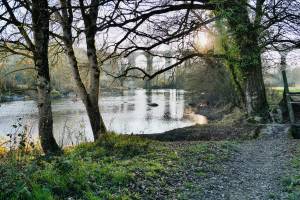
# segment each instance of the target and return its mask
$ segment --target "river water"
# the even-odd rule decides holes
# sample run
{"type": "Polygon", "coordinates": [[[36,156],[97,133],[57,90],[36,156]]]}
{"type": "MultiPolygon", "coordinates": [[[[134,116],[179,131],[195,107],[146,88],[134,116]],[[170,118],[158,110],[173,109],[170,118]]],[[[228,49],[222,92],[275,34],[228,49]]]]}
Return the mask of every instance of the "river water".
{"type": "MultiPolygon", "coordinates": [[[[171,89],[163,90],[153,90],[150,92],[141,89],[139,90],[130,90],[117,93],[103,93],[99,103],[105,123],[108,129],[119,133],[136,134],[142,134],[159,133],[173,129],[192,125],[194,123],[183,117],[185,100],[184,97],[184,91],[171,89]],[[152,107],[148,105],[150,103],[157,103],[158,107],[152,107]]],[[[80,140],[84,139],[88,140],[92,140],[92,133],[88,119],[83,105],[80,99],[68,98],[53,100],[52,106],[54,122],[54,133],[56,138],[62,143],[70,143],[70,140],[80,140]]],[[[37,126],[38,120],[37,109],[35,101],[16,101],[14,102],[2,103],[0,107],[0,136],[5,137],[6,134],[24,131],[24,127],[30,135],[37,136],[37,126]],[[18,121],[20,121],[20,128],[18,121]]]]}

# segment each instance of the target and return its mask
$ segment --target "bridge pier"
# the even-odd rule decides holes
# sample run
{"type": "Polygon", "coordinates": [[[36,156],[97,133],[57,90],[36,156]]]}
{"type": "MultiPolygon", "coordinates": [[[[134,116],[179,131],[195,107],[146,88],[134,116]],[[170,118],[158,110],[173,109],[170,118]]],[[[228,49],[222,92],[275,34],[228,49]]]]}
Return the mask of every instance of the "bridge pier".
{"type": "MultiPolygon", "coordinates": [[[[154,72],[153,66],[153,62],[155,55],[160,55],[160,57],[164,57],[165,61],[165,64],[163,68],[164,68],[168,67],[172,65],[172,60],[171,56],[172,56],[174,52],[170,51],[155,51],[151,53],[148,52],[138,51],[131,54],[127,57],[128,63],[129,66],[134,67],[140,67],[142,66],[137,66],[136,61],[137,58],[142,55],[146,58],[146,67],[143,69],[149,74],[153,74],[154,72]]],[[[173,74],[174,70],[171,70],[164,73],[160,76],[163,80],[163,83],[166,85],[170,79],[171,75],[173,74]]],[[[152,88],[153,80],[146,79],[144,83],[144,88],[146,89],[150,89],[152,88]]],[[[159,77],[156,77],[156,84],[158,84],[158,81],[159,77]]],[[[125,70],[123,66],[121,66],[121,71],[123,71],[125,70]]],[[[171,80],[174,82],[177,80],[175,79],[171,80]]]]}
{"type": "MultiPolygon", "coordinates": [[[[147,63],[146,71],[148,74],[152,74],[153,70],[153,56],[149,53],[146,52],[145,55],[147,63]]],[[[152,81],[148,79],[147,79],[145,83],[145,88],[148,90],[152,88],[152,81]]]]}

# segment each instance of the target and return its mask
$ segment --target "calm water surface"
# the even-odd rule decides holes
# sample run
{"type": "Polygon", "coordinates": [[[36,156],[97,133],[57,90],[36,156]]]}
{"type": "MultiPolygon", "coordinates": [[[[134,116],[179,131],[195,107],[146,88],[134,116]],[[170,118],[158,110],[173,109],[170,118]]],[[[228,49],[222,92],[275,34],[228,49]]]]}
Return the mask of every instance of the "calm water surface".
{"type": "MultiPolygon", "coordinates": [[[[153,90],[149,93],[144,90],[130,90],[119,93],[104,93],[99,102],[104,120],[108,129],[121,133],[147,134],[154,133],[158,133],[177,128],[188,126],[194,124],[190,121],[183,118],[184,106],[184,91],[180,90],[153,90]],[[150,103],[157,103],[158,107],[152,107],[148,105],[150,103]]],[[[56,138],[62,140],[68,137],[80,137],[84,136],[87,140],[91,140],[92,134],[89,122],[83,105],[80,100],[74,101],[74,97],[65,99],[54,100],[52,105],[54,121],[54,132],[56,138]]],[[[37,135],[37,121],[38,123],[37,109],[35,101],[14,101],[16,102],[2,103],[0,107],[0,136],[4,136],[8,133],[17,132],[13,125],[17,123],[17,118],[22,118],[21,122],[22,126],[19,131],[22,131],[22,127],[26,126],[32,135],[37,135]]]]}

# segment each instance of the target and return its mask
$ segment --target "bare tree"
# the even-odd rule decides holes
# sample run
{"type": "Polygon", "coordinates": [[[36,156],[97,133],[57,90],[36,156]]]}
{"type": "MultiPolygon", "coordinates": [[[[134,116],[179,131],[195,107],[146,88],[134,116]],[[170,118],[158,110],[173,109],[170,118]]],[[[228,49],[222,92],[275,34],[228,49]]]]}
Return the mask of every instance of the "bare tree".
{"type": "MultiPolygon", "coordinates": [[[[110,44],[100,49],[104,52],[104,56],[100,58],[97,54],[99,51],[96,46],[96,37],[100,34],[110,34],[106,33],[111,29],[114,29],[118,27],[128,31],[126,25],[130,23],[130,20],[123,24],[119,24],[117,23],[120,16],[118,13],[118,9],[123,9],[126,7],[131,5],[135,1],[129,1],[109,0],[103,1],[95,0],[88,2],[80,0],[76,1],[64,0],[60,0],[58,5],[52,7],[52,12],[55,14],[53,20],[61,26],[50,32],[54,37],[63,43],[63,47],[65,51],[69,61],[77,88],[77,91],[86,108],[88,114],[95,139],[99,138],[100,134],[107,131],[101,115],[98,103],[99,99],[99,89],[100,84],[99,80],[101,67],[103,63],[109,59],[122,55],[131,49],[128,49],[119,51],[122,44],[129,38],[129,34],[125,34],[119,41],[110,44]],[[74,52],[74,47],[73,47],[75,38],[80,37],[83,33],[85,40],[89,65],[88,66],[90,76],[89,81],[89,85],[84,84],[80,75],[78,66],[78,62],[74,52]],[[116,21],[112,20],[116,17],[116,21]],[[62,31],[62,35],[58,33],[62,31]]],[[[142,25],[147,18],[147,16],[137,24],[142,25]]],[[[179,10],[183,8],[178,6],[171,9],[172,10],[179,10]]],[[[150,8],[149,12],[156,12],[154,8],[150,8]]],[[[190,29],[195,29],[194,24],[190,29]]],[[[191,55],[187,55],[187,57],[194,57],[191,55]]],[[[191,6],[185,4],[183,7],[187,6],[191,6]]],[[[106,41],[102,41],[103,45],[106,41]]],[[[183,60],[178,62],[183,62],[183,60]]]]}
{"type": "MultiPolygon", "coordinates": [[[[138,50],[150,52],[161,45],[168,45],[172,42],[179,45],[178,40],[191,35],[192,33],[209,24],[213,24],[217,20],[222,20],[221,26],[226,27],[227,41],[227,49],[216,57],[222,57],[229,62],[236,78],[235,82],[240,92],[247,112],[251,115],[259,115],[264,116],[268,115],[268,105],[266,97],[262,71],[261,54],[268,49],[275,49],[279,50],[294,47],[299,45],[299,13],[300,3],[296,0],[279,0],[275,1],[271,0],[255,0],[251,1],[245,0],[239,1],[235,0],[213,1],[204,0],[178,1],[169,1],[160,2],[146,1],[132,2],[134,1],[127,1],[119,7],[115,15],[109,16],[105,16],[107,23],[97,28],[101,30],[108,27],[115,27],[125,32],[124,37],[113,48],[117,48],[126,55],[138,50]],[[204,13],[210,10],[210,14],[203,19],[198,13],[204,13]],[[231,48],[235,48],[234,55],[227,52],[232,52],[231,48]],[[151,42],[137,42],[146,39],[151,42]],[[127,42],[127,46],[121,45],[127,42]],[[145,29],[145,24],[149,25],[145,29]]],[[[151,78],[167,69],[158,70],[152,74],[147,74],[146,70],[129,67],[126,71],[127,75],[130,70],[137,70],[143,73],[145,77],[151,78]]],[[[177,57],[180,65],[185,58],[189,59],[193,56],[204,56],[191,51],[189,56],[185,53],[180,53],[177,57]]],[[[173,65],[166,70],[171,69],[177,65],[173,65]]],[[[182,49],[183,45],[178,48],[182,49]]]]}
{"type": "Polygon", "coordinates": [[[38,102],[37,100],[39,115],[39,134],[43,150],[47,154],[60,153],[61,151],[55,140],[53,133],[53,123],[50,93],[51,91],[48,58],[49,30],[49,23],[48,0],[32,0],[30,3],[26,1],[14,1],[2,0],[1,7],[1,13],[0,17],[2,25],[1,26],[1,39],[0,48],[14,54],[17,54],[29,57],[33,59],[37,73],[37,80],[38,102]]]}
{"type": "Polygon", "coordinates": [[[57,19],[62,29],[63,35],[61,36],[53,33],[53,35],[63,41],[63,45],[71,67],[73,76],[77,87],[77,92],[81,99],[84,104],[87,111],[95,140],[99,138],[100,133],[106,133],[106,128],[101,115],[98,103],[99,99],[99,94],[100,84],[99,80],[100,76],[100,70],[98,64],[97,56],[97,52],[95,44],[96,26],[97,17],[98,13],[99,1],[92,1],[90,6],[85,6],[83,1],[80,1],[80,5],[78,5],[78,9],[79,7],[81,12],[80,18],[83,19],[84,25],[84,31],[86,39],[88,62],[89,60],[89,66],[90,82],[89,87],[86,87],[83,82],[79,71],[78,62],[74,52],[73,43],[74,39],[72,31],[74,31],[73,27],[74,19],[75,7],[70,0],[60,0],[60,7],[54,7],[53,9],[55,13],[57,19]]]}

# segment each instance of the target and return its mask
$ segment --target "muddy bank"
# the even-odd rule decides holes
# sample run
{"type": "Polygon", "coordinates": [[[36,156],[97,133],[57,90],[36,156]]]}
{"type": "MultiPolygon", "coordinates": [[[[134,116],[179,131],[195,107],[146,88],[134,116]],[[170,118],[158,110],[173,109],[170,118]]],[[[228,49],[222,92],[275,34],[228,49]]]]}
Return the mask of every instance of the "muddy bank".
{"type": "Polygon", "coordinates": [[[231,126],[233,125],[206,124],[208,125],[196,125],[188,127],[175,129],[170,131],[163,132],[163,133],[152,134],[138,135],[142,137],[160,141],[196,141],[200,140],[207,141],[213,140],[212,141],[226,140],[239,139],[249,139],[257,137],[259,133],[261,127],[260,126],[249,124],[231,126]]]}

